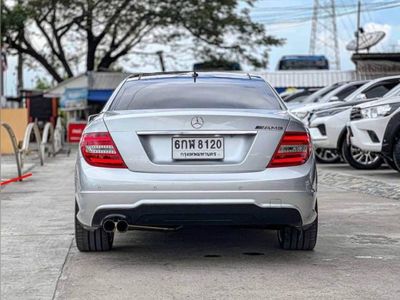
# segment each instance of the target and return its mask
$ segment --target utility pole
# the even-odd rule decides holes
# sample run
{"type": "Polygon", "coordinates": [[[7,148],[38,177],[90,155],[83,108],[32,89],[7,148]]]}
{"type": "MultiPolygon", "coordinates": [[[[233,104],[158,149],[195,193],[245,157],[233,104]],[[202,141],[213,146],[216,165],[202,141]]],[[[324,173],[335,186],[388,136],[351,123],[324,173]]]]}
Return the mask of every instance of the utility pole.
{"type": "Polygon", "coordinates": [[[357,29],[355,33],[356,37],[356,49],[355,53],[358,53],[359,51],[359,45],[360,31],[361,23],[360,25],[361,19],[361,1],[359,0],[358,2],[357,19],[357,29]]]}
{"type": "MultiPolygon", "coordinates": [[[[4,40],[0,39],[0,109],[3,103],[4,89],[4,76],[7,69],[7,62],[6,47],[3,43],[3,41],[4,40]]],[[[0,25],[0,31],[1,29],[1,23],[0,25]]]]}
{"type": "MultiPolygon", "coordinates": [[[[18,52],[17,61],[17,96],[20,97],[21,95],[21,91],[23,88],[23,54],[20,52],[18,52]]],[[[21,42],[24,32],[23,28],[19,28],[18,33],[18,43],[22,43],[21,42]]],[[[18,0],[18,4],[20,5],[22,4],[22,0],[18,0]]]]}
{"type": "Polygon", "coordinates": [[[3,68],[4,64],[5,65],[3,60],[5,59],[5,52],[3,55],[3,45],[0,41],[0,52],[1,50],[0,57],[0,107],[1,107],[3,99],[2,98],[4,94],[4,75],[5,71],[3,68]]]}
{"type": "Polygon", "coordinates": [[[340,53],[338,39],[337,27],[336,16],[336,10],[335,1],[331,1],[332,21],[333,33],[334,41],[333,39],[334,45],[334,54],[336,69],[339,70],[341,69],[340,60],[340,53]]]}
{"type": "Polygon", "coordinates": [[[18,52],[17,70],[17,95],[18,97],[21,96],[21,91],[23,88],[23,57],[22,53],[18,52]]]}
{"type": "Polygon", "coordinates": [[[157,56],[158,54],[160,65],[162,72],[165,72],[165,67],[163,55],[163,51],[157,51],[156,54],[157,56]]]}
{"type": "Polygon", "coordinates": [[[336,70],[340,70],[340,56],[338,38],[336,16],[336,7],[335,0],[314,0],[312,24],[312,29],[311,31],[309,53],[313,55],[318,54],[324,54],[330,62],[331,68],[336,70]]]}
{"type": "Polygon", "coordinates": [[[319,0],[314,0],[313,14],[312,23],[311,36],[310,40],[309,53],[313,55],[317,54],[316,53],[316,49],[317,29],[318,18],[319,4],[319,0]]]}
{"type": "Polygon", "coordinates": [[[152,56],[157,55],[159,59],[160,67],[162,72],[165,72],[166,68],[165,69],[164,56],[164,52],[161,50],[154,52],[150,52],[134,51],[130,52],[132,53],[140,55],[148,55],[152,56]]]}

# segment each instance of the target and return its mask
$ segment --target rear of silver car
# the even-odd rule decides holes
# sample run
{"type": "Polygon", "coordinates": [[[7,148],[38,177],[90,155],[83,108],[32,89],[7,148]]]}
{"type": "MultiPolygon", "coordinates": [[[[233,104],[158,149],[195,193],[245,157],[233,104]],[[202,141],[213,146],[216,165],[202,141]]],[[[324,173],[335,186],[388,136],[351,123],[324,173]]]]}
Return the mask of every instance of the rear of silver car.
{"type": "Polygon", "coordinates": [[[260,78],[249,78],[236,75],[228,78],[205,73],[200,75],[192,84],[190,75],[181,75],[174,79],[167,77],[146,83],[144,88],[134,87],[135,92],[129,91],[129,85],[138,84],[136,79],[131,79],[127,88],[122,87],[119,95],[112,97],[104,112],[92,121],[87,127],[82,138],[76,168],[76,192],[78,237],[87,234],[88,240],[77,245],[80,250],[108,250],[112,244],[113,231],[139,227],[173,228],[184,225],[250,225],[279,229],[280,246],[289,249],[311,249],[315,247],[317,222],[316,193],[316,169],[309,136],[302,123],[293,118],[282,106],[280,100],[260,78]],[[259,89],[261,85],[265,86],[267,96],[277,102],[257,109],[247,104],[241,106],[235,99],[246,95],[246,89],[254,88],[259,89]],[[125,94],[134,96],[136,104],[126,109],[116,109],[111,102],[117,103],[119,108],[125,94]],[[220,103],[225,99],[218,94],[226,86],[227,103],[236,105],[232,108],[220,103]],[[180,99],[191,99],[190,103],[183,107],[180,99]],[[140,104],[140,94],[147,101],[140,104]],[[171,104],[170,96],[177,100],[175,104],[171,104]],[[161,98],[164,102],[151,106],[161,98]],[[188,91],[192,92],[196,97],[189,95],[188,91]],[[163,103],[170,103],[165,109],[163,103]],[[212,98],[211,105],[206,103],[212,98]]]}

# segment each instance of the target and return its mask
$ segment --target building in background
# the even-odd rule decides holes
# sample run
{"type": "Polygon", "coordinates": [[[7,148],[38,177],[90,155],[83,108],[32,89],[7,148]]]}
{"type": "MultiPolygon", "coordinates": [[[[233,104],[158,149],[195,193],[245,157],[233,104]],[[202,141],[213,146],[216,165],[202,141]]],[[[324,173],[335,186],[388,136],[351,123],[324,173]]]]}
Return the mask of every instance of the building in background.
{"type": "Polygon", "coordinates": [[[352,60],[356,67],[356,72],[362,76],[367,76],[371,78],[375,78],[383,76],[387,76],[396,75],[400,74],[400,53],[354,53],[352,56],[352,60]]]}

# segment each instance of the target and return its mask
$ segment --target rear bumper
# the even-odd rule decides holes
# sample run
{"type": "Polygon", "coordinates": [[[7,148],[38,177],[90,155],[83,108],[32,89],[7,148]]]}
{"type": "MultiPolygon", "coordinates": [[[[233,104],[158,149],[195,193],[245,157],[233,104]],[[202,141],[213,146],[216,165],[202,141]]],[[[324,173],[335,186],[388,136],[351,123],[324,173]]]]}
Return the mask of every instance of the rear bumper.
{"type": "Polygon", "coordinates": [[[314,159],[312,156],[305,165],[294,167],[266,169],[260,172],[213,174],[183,174],[143,173],[133,172],[126,169],[110,169],[89,166],[83,159],[78,158],[76,169],[76,198],[79,208],[77,218],[82,225],[88,228],[96,228],[100,226],[105,218],[117,216],[126,219],[130,225],[164,225],[203,224],[266,225],[285,225],[304,226],[314,222],[316,215],[315,209],[316,193],[316,171],[314,159]]]}
{"type": "Polygon", "coordinates": [[[302,221],[301,216],[298,210],[293,208],[263,208],[253,204],[205,204],[201,205],[195,204],[172,204],[168,205],[160,204],[151,204],[147,203],[136,207],[120,209],[116,208],[103,208],[96,211],[92,221],[92,226],[95,227],[101,226],[103,221],[107,218],[125,219],[131,225],[168,226],[191,225],[254,225],[271,226],[287,225],[302,226],[302,221]]]}

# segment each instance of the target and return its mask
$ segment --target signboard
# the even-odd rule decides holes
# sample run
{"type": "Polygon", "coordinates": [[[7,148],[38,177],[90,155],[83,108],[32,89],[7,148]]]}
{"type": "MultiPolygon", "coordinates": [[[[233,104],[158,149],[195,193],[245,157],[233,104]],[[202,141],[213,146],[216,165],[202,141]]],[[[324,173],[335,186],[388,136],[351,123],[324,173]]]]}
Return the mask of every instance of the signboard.
{"type": "Polygon", "coordinates": [[[79,143],[82,133],[86,126],[86,122],[70,122],[68,125],[67,131],[68,141],[70,143],[79,143]]]}
{"type": "Polygon", "coordinates": [[[87,88],[66,88],[60,100],[60,107],[72,109],[74,108],[79,109],[84,108],[87,106],[87,102],[88,92],[87,88]]]}

